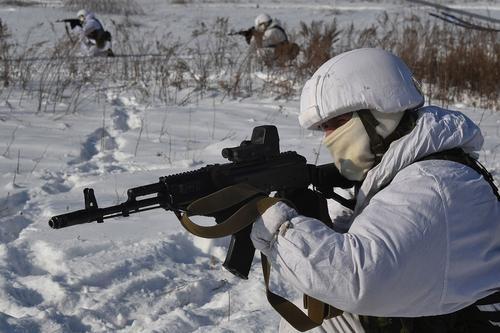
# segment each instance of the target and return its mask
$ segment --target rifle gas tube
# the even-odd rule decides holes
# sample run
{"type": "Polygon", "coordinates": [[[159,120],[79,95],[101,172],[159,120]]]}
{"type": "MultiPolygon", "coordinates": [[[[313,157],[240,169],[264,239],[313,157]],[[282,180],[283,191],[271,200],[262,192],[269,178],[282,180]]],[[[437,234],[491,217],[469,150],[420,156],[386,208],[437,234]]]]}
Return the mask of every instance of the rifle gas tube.
{"type": "MultiPolygon", "coordinates": [[[[222,149],[222,155],[232,163],[208,165],[193,171],[161,177],[158,182],[129,189],[126,201],[117,205],[102,208],[98,206],[93,189],[88,188],[84,189],[85,209],[51,217],[49,221],[49,227],[56,229],[92,222],[102,223],[106,219],[138,213],[157,208],[173,211],[179,219],[192,202],[229,186],[237,184],[248,184],[267,194],[276,191],[284,191],[308,188],[311,184],[327,198],[332,198],[347,206],[352,203],[334,193],[333,187],[349,188],[353,186],[352,182],[342,177],[333,164],[317,166],[306,163],[306,158],[292,151],[280,153],[278,132],[275,126],[266,125],[253,128],[252,139],[243,141],[240,146],[222,149]]],[[[231,241],[226,259],[223,266],[237,276],[247,279],[255,251],[250,238],[251,225],[233,235],[231,241]]],[[[217,223],[223,222],[216,219],[217,223]]]]}

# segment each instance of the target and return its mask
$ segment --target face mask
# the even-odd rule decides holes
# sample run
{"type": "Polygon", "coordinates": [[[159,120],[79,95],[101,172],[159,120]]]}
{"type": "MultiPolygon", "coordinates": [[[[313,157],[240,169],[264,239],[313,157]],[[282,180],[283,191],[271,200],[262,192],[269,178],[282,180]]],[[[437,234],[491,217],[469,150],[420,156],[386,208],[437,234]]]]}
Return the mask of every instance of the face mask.
{"type": "Polygon", "coordinates": [[[259,32],[263,32],[267,29],[268,23],[262,23],[257,26],[257,31],[259,32]]]}
{"type": "Polygon", "coordinates": [[[371,153],[369,137],[357,113],[355,111],[351,119],[324,138],[324,143],[326,147],[330,152],[333,158],[334,163],[342,175],[348,179],[354,181],[360,181],[364,179],[367,173],[373,165],[375,156],[371,153]]]}

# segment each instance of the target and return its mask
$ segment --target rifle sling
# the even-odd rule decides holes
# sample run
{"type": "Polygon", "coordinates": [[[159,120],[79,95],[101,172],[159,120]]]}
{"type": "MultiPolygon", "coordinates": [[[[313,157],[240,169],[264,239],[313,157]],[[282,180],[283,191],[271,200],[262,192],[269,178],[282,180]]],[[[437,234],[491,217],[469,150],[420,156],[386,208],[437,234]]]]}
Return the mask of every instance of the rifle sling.
{"type": "MultiPolygon", "coordinates": [[[[212,194],[197,200],[188,206],[180,221],[184,228],[194,235],[205,238],[217,238],[232,235],[251,224],[270,207],[279,201],[285,201],[282,199],[269,197],[263,192],[247,184],[237,184],[223,189],[212,194]],[[226,220],[216,225],[210,226],[201,226],[191,221],[190,216],[197,215],[209,215],[243,203],[246,203],[226,220]]],[[[304,295],[303,300],[304,306],[308,311],[307,315],[291,302],[280,296],[271,292],[269,288],[269,281],[271,266],[266,257],[261,253],[261,260],[266,289],[266,297],[273,308],[296,329],[303,332],[321,325],[324,319],[331,318],[343,312],[310,296],[304,295]]]]}
{"type": "Polygon", "coordinates": [[[235,185],[229,186],[204,197],[194,201],[188,206],[186,210],[191,215],[204,215],[209,216],[213,214],[230,208],[256,196],[265,197],[267,194],[248,184],[241,183],[235,185]]]}
{"type": "Polygon", "coordinates": [[[324,319],[329,319],[341,314],[342,311],[312,297],[304,294],[303,296],[304,308],[308,310],[307,315],[305,313],[291,302],[280,296],[271,292],[269,288],[269,279],[271,266],[265,255],[261,253],[261,260],[262,266],[266,289],[266,294],[268,301],[275,310],[291,325],[297,330],[303,332],[319,326],[322,324],[324,319]]]}
{"type": "Polygon", "coordinates": [[[254,222],[263,211],[279,200],[267,197],[265,193],[246,184],[238,184],[230,186],[195,201],[188,206],[180,221],[183,227],[191,233],[197,236],[205,238],[218,238],[232,235],[243,229],[254,222]],[[248,202],[227,219],[219,224],[208,226],[202,226],[195,223],[190,219],[190,216],[197,215],[209,216],[213,214],[233,207],[248,201],[248,202]]]}

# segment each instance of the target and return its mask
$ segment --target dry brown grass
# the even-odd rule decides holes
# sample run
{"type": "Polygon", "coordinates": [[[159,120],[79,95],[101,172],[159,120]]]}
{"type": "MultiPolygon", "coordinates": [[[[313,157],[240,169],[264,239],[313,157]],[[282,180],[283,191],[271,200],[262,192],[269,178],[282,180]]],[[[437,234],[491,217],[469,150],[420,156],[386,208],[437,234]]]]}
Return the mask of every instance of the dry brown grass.
{"type": "Polygon", "coordinates": [[[498,33],[485,31],[466,29],[452,25],[435,21],[423,21],[417,17],[401,17],[384,14],[379,17],[377,24],[358,31],[352,24],[341,32],[337,30],[335,24],[327,25],[322,31],[320,23],[314,22],[309,26],[301,24],[302,43],[305,47],[298,72],[305,74],[313,72],[325,61],[337,54],[357,48],[368,47],[378,47],[390,51],[399,56],[407,63],[417,77],[424,85],[426,95],[430,101],[435,101],[446,105],[469,97],[474,105],[500,110],[500,45],[498,33]]]}
{"type": "Polygon", "coordinates": [[[1,19],[0,20],[0,66],[1,64],[0,79],[4,87],[8,86],[11,80],[10,75],[11,69],[10,71],[11,63],[7,60],[10,56],[13,45],[10,40],[11,35],[8,28],[6,24],[3,23],[1,19]]]}
{"type": "Polygon", "coordinates": [[[24,98],[38,99],[39,112],[55,111],[55,105],[64,101],[68,106],[67,112],[75,112],[84,99],[93,98],[112,85],[133,91],[137,97],[149,101],[156,98],[165,103],[186,103],[189,97],[199,98],[215,92],[233,97],[243,97],[257,94],[282,98],[295,98],[300,91],[303,84],[320,65],[337,54],[360,47],[380,47],[401,56],[423,84],[428,101],[446,104],[459,101],[478,106],[500,110],[500,45],[497,35],[482,31],[474,31],[435,22],[423,21],[416,17],[399,18],[382,15],[376,24],[365,29],[357,29],[352,25],[339,29],[334,21],[328,23],[320,22],[302,23],[298,32],[290,31],[291,38],[301,46],[301,52],[295,60],[285,66],[267,66],[260,63],[247,51],[247,45],[235,36],[228,36],[228,18],[218,18],[210,24],[200,23],[187,41],[181,41],[170,33],[158,36],[154,30],[146,40],[127,15],[119,22],[112,21],[111,27],[116,58],[82,58],[77,56],[78,45],[72,49],[67,37],[62,37],[50,51],[43,61],[24,61],[40,56],[41,47],[34,46],[27,49],[17,49],[15,45],[31,43],[17,43],[10,40],[7,26],[0,24],[0,95],[8,97],[12,90],[22,88],[24,98]],[[133,57],[122,56],[128,54],[154,54],[158,56],[133,57]],[[263,74],[268,79],[256,78],[256,72],[263,74]],[[15,56],[20,61],[7,61],[15,56]]]}
{"type": "Polygon", "coordinates": [[[316,69],[333,56],[333,47],[335,43],[339,41],[339,37],[341,32],[337,27],[336,21],[335,20],[329,23],[325,23],[322,21],[312,21],[309,26],[305,22],[300,22],[299,36],[302,47],[302,55],[298,64],[299,69],[303,75],[312,75],[316,69]]]}
{"type": "Polygon", "coordinates": [[[143,14],[143,10],[136,1],[132,0],[63,0],[64,7],[71,10],[76,10],[85,9],[99,13],[131,15],[143,14]]]}
{"type": "Polygon", "coordinates": [[[431,101],[436,99],[445,104],[458,101],[467,96],[474,98],[476,103],[481,106],[499,109],[500,91],[500,45],[497,33],[477,30],[466,29],[449,24],[432,21],[422,22],[418,17],[409,17],[396,22],[382,21],[371,37],[375,47],[381,47],[394,53],[402,58],[414,72],[416,77],[423,82],[426,89],[425,93],[431,101]]]}

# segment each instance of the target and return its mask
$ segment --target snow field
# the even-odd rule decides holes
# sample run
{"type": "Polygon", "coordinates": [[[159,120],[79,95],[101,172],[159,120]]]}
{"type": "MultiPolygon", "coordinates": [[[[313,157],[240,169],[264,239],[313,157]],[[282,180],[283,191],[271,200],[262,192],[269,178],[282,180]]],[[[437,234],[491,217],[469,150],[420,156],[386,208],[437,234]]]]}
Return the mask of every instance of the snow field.
{"type": "MultiPolygon", "coordinates": [[[[232,100],[216,92],[200,97],[195,92],[184,106],[166,105],[156,101],[141,100],[128,91],[105,89],[97,98],[89,98],[76,113],[66,113],[68,105],[57,105],[54,113],[35,113],[37,101],[24,99],[20,90],[7,96],[0,94],[0,186],[4,191],[0,199],[0,333],[38,332],[62,333],[73,332],[276,332],[279,319],[266,300],[259,262],[256,258],[248,280],[239,280],[221,267],[230,239],[207,240],[195,237],[184,231],[173,213],[157,210],[106,221],[102,224],[93,223],[57,230],[50,229],[47,223],[51,216],[84,208],[82,188],[93,187],[100,206],[114,205],[125,200],[127,188],[158,182],[158,177],[197,169],[207,164],[226,163],[221,154],[222,148],[233,147],[250,138],[252,127],[274,123],[278,128],[282,150],[294,150],[305,156],[310,163],[328,163],[332,160],[321,146],[321,135],[300,129],[298,122],[298,96],[286,101],[256,96],[232,100]]],[[[329,1],[254,4],[196,3],[191,6],[169,5],[164,1],[138,1],[150,15],[140,21],[145,25],[174,31],[180,36],[187,34],[202,20],[212,22],[216,16],[231,17],[231,26],[245,28],[251,25],[256,14],[266,11],[291,24],[298,24],[297,11],[307,23],[313,19],[328,21],[337,15],[340,22],[354,19],[368,23],[381,9],[399,13],[405,6],[399,3],[360,6],[339,4],[338,11],[328,10],[329,1]]],[[[499,113],[472,108],[469,103],[449,107],[465,113],[481,126],[486,141],[480,158],[498,181],[500,124],[499,113]]],[[[60,8],[0,8],[0,14],[17,36],[24,36],[30,27],[22,22],[32,22],[36,16],[48,22],[71,15],[60,8]]],[[[33,40],[45,40],[53,36],[48,23],[32,34],[33,40]]],[[[291,292],[275,281],[277,290],[285,294],[291,292]]],[[[339,207],[331,202],[332,211],[339,207]]]]}

